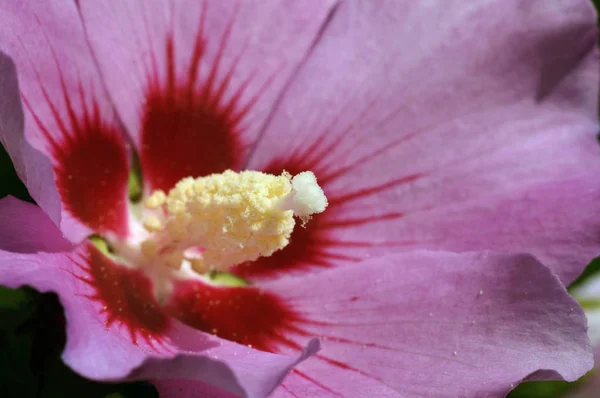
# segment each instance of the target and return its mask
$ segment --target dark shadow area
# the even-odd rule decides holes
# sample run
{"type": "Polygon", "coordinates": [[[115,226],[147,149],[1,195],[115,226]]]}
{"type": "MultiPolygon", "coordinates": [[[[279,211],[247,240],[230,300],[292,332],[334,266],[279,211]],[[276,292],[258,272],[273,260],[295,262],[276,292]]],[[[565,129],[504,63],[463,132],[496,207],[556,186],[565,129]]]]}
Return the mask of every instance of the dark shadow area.
{"type": "Polygon", "coordinates": [[[29,202],[34,202],[27,190],[16,174],[14,167],[8,154],[2,145],[0,145],[0,198],[10,195],[29,202]]]}
{"type": "Polygon", "coordinates": [[[0,363],[0,395],[4,398],[43,398],[66,397],[113,398],[159,397],[153,386],[145,382],[123,383],[102,383],[88,380],[79,376],[63,363],[60,356],[65,344],[65,322],[63,310],[56,295],[51,293],[41,294],[31,288],[23,288],[15,290],[0,287],[0,363]]]}

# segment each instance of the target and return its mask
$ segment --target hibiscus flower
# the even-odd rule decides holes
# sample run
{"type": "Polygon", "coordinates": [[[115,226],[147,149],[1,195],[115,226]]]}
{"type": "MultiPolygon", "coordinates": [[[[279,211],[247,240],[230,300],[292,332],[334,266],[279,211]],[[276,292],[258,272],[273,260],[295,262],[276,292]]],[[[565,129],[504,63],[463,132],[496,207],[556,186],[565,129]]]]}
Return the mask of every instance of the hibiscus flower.
{"type": "MultiPolygon", "coordinates": [[[[0,29],[0,137],[39,208],[7,197],[0,202],[0,283],[12,287],[25,285],[57,293],[65,310],[67,338],[63,361],[81,375],[98,380],[150,379],[164,397],[208,396],[502,396],[524,379],[576,379],[593,367],[584,314],[564,288],[599,251],[599,151],[596,143],[598,70],[594,8],[586,1],[398,1],[56,1],[3,2],[0,29]],[[222,177],[227,188],[239,189],[223,171],[257,170],[276,176],[312,171],[329,202],[326,210],[281,239],[282,250],[235,264],[222,260],[236,258],[228,248],[208,265],[206,241],[212,234],[184,234],[197,223],[252,213],[229,204],[246,193],[207,195],[212,211],[200,211],[172,190],[181,181],[203,185],[222,177]],[[158,251],[143,251],[147,241],[158,243],[158,251]]],[[[231,222],[217,232],[238,243],[239,224],[231,222]]],[[[289,178],[284,192],[269,204],[289,202],[289,178]]],[[[279,208],[303,216],[296,205],[279,208]]],[[[259,192],[266,185],[248,184],[259,192]]]]}

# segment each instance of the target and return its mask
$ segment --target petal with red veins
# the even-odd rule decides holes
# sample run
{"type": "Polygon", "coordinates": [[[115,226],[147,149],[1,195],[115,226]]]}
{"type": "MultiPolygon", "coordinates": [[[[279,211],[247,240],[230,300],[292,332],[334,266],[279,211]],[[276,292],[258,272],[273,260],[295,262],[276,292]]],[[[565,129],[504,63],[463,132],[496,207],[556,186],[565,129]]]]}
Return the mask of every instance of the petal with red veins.
{"type": "Polygon", "coordinates": [[[264,351],[276,352],[280,345],[288,344],[287,338],[283,337],[286,333],[293,333],[298,332],[303,320],[297,313],[278,297],[263,291],[259,288],[250,286],[238,287],[216,286],[198,281],[182,281],[175,285],[173,294],[165,309],[170,314],[191,327],[252,348],[264,351]]]}
{"type": "MultiPolygon", "coordinates": [[[[31,145],[51,159],[56,188],[46,188],[45,192],[53,192],[57,188],[62,202],[61,227],[69,239],[78,240],[94,231],[125,236],[128,232],[127,187],[129,169],[128,152],[110,103],[104,92],[94,61],[86,42],[81,22],[74,3],[34,1],[25,3],[6,2],[1,8],[0,49],[10,56],[16,65],[21,96],[25,112],[24,125],[8,121],[8,126],[2,129],[3,141],[18,142],[24,135],[31,145]]],[[[31,150],[24,149],[23,145],[6,145],[20,175],[29,176],[31,169],[41,162],[38,156],[29,157],[31,150]]],[[[24,178],[34,197],[53,215],[54,208],[47,205],[47,199],[39,196],[37,184],[52,186],[52,179],[41,180],[24,178]]],[[[15,85],[10,75],[2,84],[15,85]]],[[[9,106],[16,108],[14,103],[9,102],[9,106]]]]}
{"type": "MultiPolygon", "coordinates": [[[[200,381],[239,395],[256,396],[265,396],[272,392],[289,371],[299,362],[314,354],[318,349],[318,342],[314,341],[299,355],[279,355],[258,351],[223,340],[192,329],[175,321],[167,320],[170,326],[153,335],[152,340],[132,339],[131,326],[131,315],[141,315],[130,311],[123,315],[115,315],[120,323],[107,321],[106,315],[118,311],[118,307],[108,308],[102,313],[96,302],[87,295],[88,285],[75,276],[79,265],[73,262],[74,253],[68,254],[18,254],[0,251],[0,283],[13,288],[28,284],[41,291],[56,291],[64,308],[67,321],[67,343],[62,357],[66,364],[84,377],[107,381],[176,378],[200,381]]],[[[133,331],[145,337],[150,325],[146,325],[146,330],[136,324],[141,329],[133,331]]],[[[139,285],[135,285],[129,289],[139,289],[139,285]]],[[[122,293],[115,292],[115,297],[122,293]]]]}
{"type": "MultiPolygon", "coordinates": [[[[282,279],[262,285],[265,293],[277,296],[303,318],[298,332],[284,332],[282,338],[299,345],[307,336],[318,336],[323,344],[321,352],[292,372],[275,396],[503,396],[523,379],[534,373],[547,377],[551,375],[571,381],[583,375],[593,364],[583,311],[550,270],[528,255],[507,255],[484,252],[459,254],[447,252],[416,251],[382,257],[304,277],[282,279]]],[[[277,352],[293,352],[292,344],[279,344],[277,352]]]]}
{"type": "MultiPolygon", "coordinates": [[[[454,0],[439,7],[436,2],[390,1],[382,2],[356,1],[341,3],[311,55],[290,84],[249,161],[249,168],[263,170],[313,170],[330,201],[330,207],[319,219],[319,239],[327,241],[305,249],[327,254],[306,259],[301,266],[346,263],[410,246],[449,250],[459,249],[531,252],[569,283],[600,250],[596,229],[588,224],[581,231],[575,221],[582,213],[599,214],[598,202],[587,201],[585,210],[570,205],[568,198],[585,195],[598,184],[587,178],[574,185],[568,181],[586,173],[597,175],[600,170],[600,152],[596,141],[598,76],[595,17],[591,3],[581,0],[553,2],[551,7],[546,1],[488,0],[472,4],[454,0]],[[456,214],[467,215],[485,202],[511,201],[522,210],[507,215],[504,209],[489,204],[488,215],[475,223],[467,221],[440,241],[433,236],[448,233],[431,220],[444,221],[446,207],[452,206],[456,214]],[[540,185],[557,196],[550,206],[529,205],[528,192],[535,192],[540,185]],[[540,225],[516,222],[523,212],[540,225]],[[479,233],[485,227],[500,229],[490,236],[479,233]],[[518,235],[518,239],[496,239],[499,233],[518,235]],[[579,191],[567,193],[569,185],[579,191]],[[552,231],[541,236],[539,230],[552,231]]],[[[289,250],[304,252],[293,240],[289,250]]]]}
{"type": "Polygon", "coordinates": [[[203,175],[241,167],[245,164],[246,151],[254,142],[286,83],[304,60],[333,6],[334,1],[304,2],[280,2],[246,1],[230,2],[189,1],[166,2],[160,1],[126,2],[116,1],[81,2],[80,6],[89,39],[104,75],[108,90],[125,125],[139,149],[143,173],[151,188],[169,189],[182,177],[203,175]]]}
{"type": "Polygon", "coordinates": [[[274,390],[291,368],[315,353],[319,347],[317,340],[311,341],[303,351],[289,356],[258,351],[188,327],[168,317],[157,304],[151,294],[150,283],[142,273],[117,264],[89,244],[82,244],[71,252],[45,253],[40,250],[56,251],[71,245],[65,240],[59,243],[60,231],[38,207],[8,198],[0,201],[0,218],[4,218],[6,210],[14,214],[6,218],[8,227],[17,219],[25,223],[38,217],[38,234],[49,238],[44,241],[32,235],[29,228],[10,229],[24,245],[17,247],[26,254],[0,250],[0,284],[15,288],[24,285],[29,285],[43,292],[52,291],[57,293],[64,308],[67,325],[67,341],[63,356],[65,363],[85,377],[108,381],[146,379],[159,380],[181,378],[210,384],[215,388],[246,396],[265,396],[274,390]]]}
{"type": "MultiPolygon", "coordinates": [[[[387,239],[376,242],[368,240],[365,235],[352,239],[342,239],[334,232],[348,229],[369,227],[372,222],[395,220],[404,216],[401,212],[390,211],[386,214],[354,217],[340,208],[342,204],[358,199],[375,195],[391,185],[399,185],[412,182],[420,176],[414,175],[399,179],[381,187],[375,187],[370,189],[358,190],[352,193],[333,196],[329,194],[329,190],[325,187],[325,192],[328,197],[329,205],[324,213],[315,215],[311,218],[310,222],[301,228],[294,229],[287,246],[267,257],[262,257],[255,261],[239,264],[232,269],[233,274],[255,281],[266,280],[286,275],[306,273],[333,267],[339,264],[359,261],[365,249],[373,250],[377,248],[385,252],[411,246],[417,243],[409,237],[405,240],[391,240],[387,239]]],[[[292,159],[271,163],[262,171],[279,176],[284,170],[294,175],[309,169],[300,167],[296,159],[292,159]]]]}
{"type": "Polygon", "coordinates": [[[151,349],[159,351],[163,348],[164,336],[171,326],[170,318],[165,314],[153,295],[152,283],[142,271],[131,269],[117,263],[91,244],[87,244],[82,250],[71,257],[73,263],[76,267],[72,272],[74,277],[85,285],[78,294],[95,304],[95,313],[100,314],[100,318],[107,328],[114,327],[127,333],[133,345],[146,345],[151,349]]]}
{"type": "MultiPolygon", "coordinates": [[[[383,257],[305,277],[287,278],[253,287],[208,287],[188,283],[179,287],[170,311],[180,308],[179,318],[197,328],[243,344],[254,344],[257,348],[282,353],[295,353],[309,336],[319,337],[323,346],[322,351],[300,365],[285,379],[275,395],[285,397],[324,396],[502,396],[523,380],[557,378],[571,381],[581,376],[593,365],[583,312],[551,271],[528,255],[508,255],[489,253],[462,253],[418,251],[383,257]]],[[[160,384],[163,391],[191,394],[195,387],[202,392],[205,386],[189,381],[171,380],[160,384]]]]}

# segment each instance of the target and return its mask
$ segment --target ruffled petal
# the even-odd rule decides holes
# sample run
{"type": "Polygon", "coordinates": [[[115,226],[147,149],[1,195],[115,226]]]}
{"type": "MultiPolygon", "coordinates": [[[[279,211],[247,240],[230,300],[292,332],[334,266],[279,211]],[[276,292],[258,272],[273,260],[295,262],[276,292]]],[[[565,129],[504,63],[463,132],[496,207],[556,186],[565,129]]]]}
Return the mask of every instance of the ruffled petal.
{"type": "Polygon", "coordinates": [[[598,395],[598,391],[600,391],[600,372],[598,364],[600,363],[600,275],[596,274],[583,282],[584,283],[570,290],[572,293],[582,304],[588,321],[588,333],[594,352],[596,367],[584,378],[573,389],[564,395],[565,398],[593,398],[598,395]]]}
{"type": "MultiPolygon", "coordinates": [[[[583,379],[582,379],[580,384],[574,386],[573,390],[567,392],[560,396],[566,398],[596,398],[598,395],[598,391],[600,391],[600,371],[598,370],[598,366],[588,375],[583,379]]],[[[600,363],[600,348],[596,348],[595,353],[595,360],[596,364],[600,363]]]]}
{"type": "Polygon", "coordinates": [[[9,72],[0,82],[3,94],[7,87],[12,96],[0,106],[0,121],[2,140],[15,163],[18,174],[22,177],[34,198],[57,222],[60,209],[60,225],[67,237],[76,241],[94,231],[125,236],[128,232],[127,183],[129,172],[128,150],[120,132],[120,125],[106,96],[91,54],[87,45],[75,2],[50,2],[41,0],[23,3],[6,2],[1,6],[0,49],[8,55],[16,65],[20,95],[25,112],[24,125],[17,90],[17,77],[6,58],[2,62],[3,71],[9,72]],[[26,144],[23,136],[35,148],[50,158],[53,174],[49,173],[48,162],[26,144]],[[62,203],[60,207],[56,200],[57,190],[62,203]]]}
{"type": "Polygon", "coordinates": [[[110,94],[124,123],[138,148],[147,187],[168,190],[182,177],[203,175],[243,167],[246,157],[246,152],[254,142],[286,83],[304,59],[335,1],[291,2],[238,1],[234,2],[185,1],[170,2],[152,1],[126,3],[116,0],[99,2],[81,2],[80,7],[90,42],[103,73],[110,94]]]}
{"type": "Polygon", "coordinates": [[[463,253],[418,251],[379,258],[305,277],[281,279],[261,286],[265,294],[275,295],[288,304],[300,317],[294,329],[284,331],[278,338],[277,352],[289,353],[309,336],[319,336],[323,347],[321,352],[294,370],[284,381],[276,396],[503,396],[522,380],[532,375],[539,379],[551,377],[573,381],[584,374],[594,365],[587,336],[585,317],[582,310],[551,271],[530,256],[483,253],[463,253]]]}
{"type": "Polygon", "coordinates": [[[314,171],[329,198],[330,208],[304,231],[297,231],[276,264],[259,264],[245,272],[247,277],[262,276],[281,268],[315,270],[413,246],[447,250],[491,250],[534,253],[568,284],[600,250],[596,223],[577,224],[582,214],[599,214],[598,199],[584,199],[586,208],[573,207],[569,200],[580,195],[587,198],[596,187],[587,176],[600,173],[600,153],[595,137],[598,130],[597,113],[598,74],[595,17],[591,3],[581,0],[554,2],[550,7],[546,1],[489,0],[472,4],[457,0],[440,4],[394,0],[386,2],[352,1],[340,5],[309,58],[286,91],[250,161],[249,168],[276,172],[285,169],[293,173],[308,169],[314,171]],[[554,196],[546,206],[539,206],[538,194],[543,191],[554,196]],[[487,215],[476,221],[468,216],[487,204],[487,215]],[[456,218],[451,231],[440,226],[449,213],[456,218]],[[496,230],[489,234],[479,232],[485,227],[496,230]],[[510,201],[510,211],[501,206],[510,201]],[[525,223],[518,221],[526,213],[525,223]]]}
{"type": "MultiPolygon", "coordinates": [[[[148,379],[161,378],[168,382],[155,382],[160,386],[165,384],[175,389],[180,382],[180,389],[189,394],[192,386],[196,388],[196,396],[205,389],[207,383],[214,385],[208,391],[226,390],[218,396],[227,397],[231,394],[251,398],[261,398],[269,396],[281,382],[292,368],[317,352],[319,348],[319,342],[312,339],[298,357],[279,355],[248,349],[238,345],[223,342],[221,348],[207,350],[204,356],[181,355],[168,362],[152,360],[145,364],[141,370],[132,374],[136,378],[148,379]],[[194,380],[202,380],[195,384],[194,380]]],[[[178,397],[186,395],[171,394],[166,396],[178,397]]]]}

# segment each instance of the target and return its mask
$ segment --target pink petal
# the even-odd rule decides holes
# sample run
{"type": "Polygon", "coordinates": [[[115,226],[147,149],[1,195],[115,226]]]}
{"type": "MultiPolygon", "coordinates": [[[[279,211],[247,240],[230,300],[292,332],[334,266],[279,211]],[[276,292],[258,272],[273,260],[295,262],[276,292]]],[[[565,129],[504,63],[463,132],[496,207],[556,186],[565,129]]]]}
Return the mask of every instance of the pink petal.
{"type": "MultiPolygon", "coordinates": [[[[299,357],[295,358],[272,354],[248,349],[229,343],[224,342],[222,347],[205,351],[206,356],[181,355],[167,364],[160,363],[156,361],[149,361],[142,371],[133,373],[134,378],[150,379],[159,377],[168,381],[168,385],[177,388],[178,381],[183,381],[181,389],[185,392],[194,384],[193,380],[202,380],[196,386],[196,396],[205,389],[206,384],[209,383],[218,388],[212,388],[208,391],[216,391],[223,389],[238,396],[251,397],[265,397],[271,394],[292,368],[318,351],[319,347],[318,341],[312,339],[299,357]]],[[[228,397],[225,393],[218,395],[228,397]]],[[[181,395],[166,395],[178,397],[181,395]]],[[[164,384],[158,382],[159,386],[164,384]]]]}
{"type": "MultiPolygon", "coordinates": [[[[136,293],[144,293],[139,284],[129,286],[131,293],[120,307],[102,306],[98,294],[93,288],[94,283],[85,283],[81,276],[82,256],[80,251],[64,254],[39,253],[34,255],[26,255],[0,251],[0,283],[12,287],[29,285],[41,291],[54,291],[58,293],[67,319],[67,342],[63,356],[64,362],[84,377],[101,380],[123,380],[177,378],[201,381],[231,392],[253,396],[266,396],[277,386],[291,368],[318,350],[318,343],[314,340],[304,352],[290,356],[261,352],[197,331],[166,318],[159,324],[154,314],[154,323],[143,324],[137,323],[140,319],[151,321],[151,317],[140,318],[141,312],[136,312],[131,297],[136,293]]],[[[120,297],[122,286],[113,286],[113,298],[120,297]]]]}
{"type": "Polygon", "coordinates": [[[600,308],[597,306],[600,301],[600,274],[596,274],[585,280],[582,284],[571,289],[571,293],[583,304],[588,323],[588,335],[594,351],[594,355],[596,366],[586,377],[581,380],[573,390],[563,396],[566,398],[595,398],[600,390],[600,373],[599,369],[600,357],[600,308]]]}
{"type": "MultiPolygon", "coordinates": [[[[595,17],[591,3],[581,0],[559,2],[500,0],[472,4],[454,0],[441,7],[428,2],[390,1],[385,3],[362,1],[341,3],[311,55],[286,92],[249,163],[251,169],[299,171],[309,169],[315,172],[330,199],[330,208],[314,221],[313,231],[285,250],[307,254],[291,268],[284,258],[269,269],[327,267],[413,246],[457,250],[527,251],[542,259],[567,283],[600,251],[594,221],[580,227],[581,214],[598,214],[597,201],[585,200],[585,208],[577,208],[568,201],[595,188],[588,176],[600,173],[600,152],[596,141],[598,76],[595,17]],[[530,203],[528,195],[542,191],[555,196],[546,207],[537,206],[539,198],[530,203]],[[488,216],[474,221],[469,216],[487,203],[488,216]],[[454,231],[440,226],[450,212],[455,216],[454,231]],[[515,212],[497,206],[510,201],[515,212]],[[490,234],[479,233],[483,227],[498,229],[490,234]],[[520,225],[519,216],[528,215],[520,225]]],[[[263,264],[246,276],[268,275],[263,264]]]]}
{"type": "Polygon", "coordinates": [[[2,227],[0,230],[0,250],[22,253],[31,253],[41,251],[50,252],[71,250],[71,245],[63,238],[61,233],[56,226],[40,208],[32,204],[20,200],[9,196],[4,198],[0,199],[0,224],[2,227]]]}
{"type": "Polygon", "coordinates": [[[433,246],[455,251],[491,248],[500,251],[512,250],[532,253],[542,262],[555,270],[563,282],[570,282],[580,274],[581,267],[599,254],[600,218],[600,189],[597,172],[593,166],[589,170],[563,178],[521,186],[507,192],[480,196],[462,203],[440,207],[423,213],[407,216],[398,235],[405,239],[417,236],[415,245],[425,248],[433,246]]]}
{"type": "Polygon", "coordinates": [[[157,381],[153,382],[158,391],[161,398],[194,398],[198,397],[223,398],[236,398],[239,396],[217,388],[210,385],[199,382],[194,382],[187,380],[165,380],[163,381],[157,381]]]}
{"type": "MultiPolygon", "coordinates": [[[[585,378],[581,380],[581,383],[577,385],[570,391],[560,397],[567,398],[596,398],[600,389],[600,372],[597,365],[596,368],[589,374],[585,378]]],[[[595,360],[596,364],[600,363],[600,348],[596,348],[595,353],[595,360]]]]}
{"type": "Polygon", "coordinates": [[[323,349],[316,357],[300,365],[283,383],[278,396],[503,396],[523,379],[539,370],[538,378],[556,377],[571,381],[583,375],[593,365],[583,312],[551,271],[529,256],[486,253],[456,253],[419,251],[379,258],[301,278],[284,279],[261,286],[267,294],[277,294],[304,318],[295,332],[283,335],[290,343],[280,345],[279,353],[289,352],[307,336],[319,336],[323,349]]]}
{"type": "Polygon", "coordinates": [[[254,142],[286,83],[304,59],[331,9],[333,1],[279,3],[256,1],[225,2],[183,1],[166,3],[161,1],[124,3],[118,0],[105,2],[81,2],[81,9],[89,39],[101,67],[110,94],[124,123],[139,149],[144,173],[152,188],[170,189],[177,180],[187,176],[198,176],[244,166],[246,151],[254,142]]]}
{"type": "Polygon", "coordinates": [[[7,233],[14,233],[17,240],[13,242],[0,235],[1,249],[15,248],[25,253],[39,252],[35,254],[21,254],[0,250],[0,284],[15,288],[26,284],[43,292],[50,291],[57,292],[64,308],[67,322],[67,342],[62,359],[77,372],[86,377],[99,380],[172,379],[180,378],[212,384],[212,388],[223,389],[240,395],[265,396],[275,389],[291,368],[316,352],[319,346],[317,341],[311,341],[305,350],[290,356],[261,352],[190,328],[168,317],[152,296],[150,282],[140,272],[117,265],[89,244],[83,244],[71,251],[59,253],[44,253],[39,250],[57,251],[70,246],[69,242],[60,237],[60,232],[38,207],[10,198],[0,200],[0,216],[7,233]],[[29,226],[36,217],[38,236],[46,237],[42,242],[29,226]],[[18,220],[24,228],[11,228],[18,220]]]}
{"type": "MultiPolygon", "coordinates": [[[[105,95],[92,57],[89,51],[75,5],[71,2],[49,2],[40,0],[26,3],[8,2],[1,7],[2,23],[0,29],[0,49],[8,54],[16,65],[25,113],[24,129],[21,120],[1,120],[3,141],[8,142],[7,149],[15,162],[18,172],[24,179],[33,196],[56,219],[57,203],[53,195],[57,188],[62,201],[61,228],[70,239],[77,240],[95,231],[126,235],[128,228],[127,195],[128,153],[110,104],[105,95]],[[47,162],[23,143],[23,134],[31,145],[51,159],[54,176],[47,172],[47,162]],[[32,172],[40,163],[43,168],[38,172],[32,172]]],[[[21,114],[15,98],[2,107],[9,107],[0,116],[11,110],[21,114]]],[[[15,73],[2,80],[2,84],[15,90],[15,73]]]]}
{"type": "Polygon", "coordinates": [[[27,186],[29,193],[57,225],[60,223],[60,212],[61,205],[59,196],[55,185],[46,183],[52,180],[53,176],[52,167],[48,158],[30,145],[23,135],[24,116],[21,103],[15,63],[0,50],[0,77],[0,90],[3,96],[3,100],[0,104],[0,142],[9,154],[20,179],[27,186]]]}

